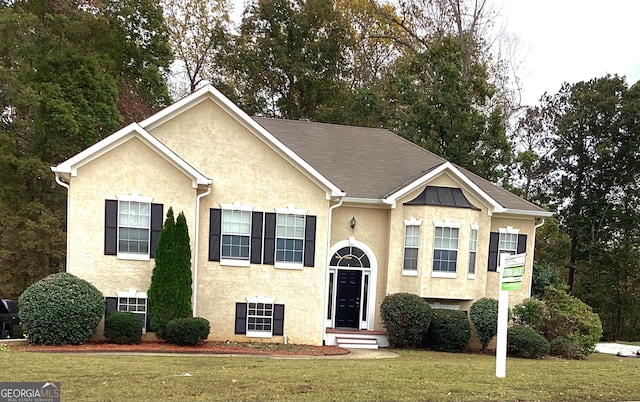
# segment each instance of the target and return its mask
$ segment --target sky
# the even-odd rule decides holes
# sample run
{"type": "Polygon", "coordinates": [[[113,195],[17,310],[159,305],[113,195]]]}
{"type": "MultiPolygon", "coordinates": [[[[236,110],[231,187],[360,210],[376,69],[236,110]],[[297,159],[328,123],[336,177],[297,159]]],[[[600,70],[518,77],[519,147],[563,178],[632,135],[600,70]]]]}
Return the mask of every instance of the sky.
{"type": "MultiPolygon", "coordinates": [[[[640,0],[488,0],[494,2],[494,7],[504,19],[500,22],[506,33],[514,35],[518,38],[520,45],[518,56],[521,61],[518,74],[522,83],[522,105],[535,105],[544,93],[556,94],[565,81],[571,84],[611,74],[626,76],[628,86],[640,80],[640,0]]],[[[232,0],[238,21],[244,0],[232,0]]]]}

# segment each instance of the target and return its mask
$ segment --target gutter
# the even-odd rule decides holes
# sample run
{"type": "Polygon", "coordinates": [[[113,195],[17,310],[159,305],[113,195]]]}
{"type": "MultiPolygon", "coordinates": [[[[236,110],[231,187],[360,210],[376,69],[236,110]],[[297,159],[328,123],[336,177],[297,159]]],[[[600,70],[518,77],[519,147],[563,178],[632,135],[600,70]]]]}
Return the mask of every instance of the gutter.
{"type": "MultiPolygon", "coordinates": [[[[331,239],[332,218],[333,210],[343,205],[343,198],[340,198],[338,203],[329,207],[328,220],[327,232],[326,251],[326,260],[324,269],[325,271],[325,289],[323,309],[328,305],[328,297],[329,275],[326,273],[328,272],[326,268],[329,266],[331,257],[330,253],[331,239]]],[[[324,323],[326,320],[326,316],[323,312],[323,329],[322,338],[324,342],[325,340],[326,332],[324,323]]]]}
{"type": "Polygon", "coordinates": [[[207,191],[201,194],[197,195],[196,200],[195,223],[195,228],[194,226],[195,234],[194,261],[193,291],[192,310],[193,317],[197,317],[196,310],[197,312],[197,300],[198,278],[199,247],[200,205],[201,199],[211,193],[211,185],[207,185],[207,191]]]}
{"type": "Polygon", "coordinates": [[[65,272],[68,272],[69,266],[69,250],[70,246],[69,237],[69,219],[70,189],[70,185],[62,181],[54,167],[51,167],[52,171],[54,171],[55,175],[55,179],[56,183],[65,188],[66,188],[67,192],[66,215],[66,245],[65,266],[65,272]]]}

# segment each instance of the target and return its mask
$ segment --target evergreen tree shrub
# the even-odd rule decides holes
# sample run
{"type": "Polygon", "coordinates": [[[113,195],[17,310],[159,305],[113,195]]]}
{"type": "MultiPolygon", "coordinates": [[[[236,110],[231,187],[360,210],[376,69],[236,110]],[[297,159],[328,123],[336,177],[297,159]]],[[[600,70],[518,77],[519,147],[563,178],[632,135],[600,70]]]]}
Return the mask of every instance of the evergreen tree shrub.
{"type": "Polygon", "coordinates": [[[89,282],[67,273],[63,272],[50,275],[28,287],[19,298],[20,315],[24,332],[33,344],[55,345],[70,344],[84,344],[94,332],[101,318],[105,308],[105,300],[103,294],[89,282]]]}
{"type": "Polygon", "coordinates": [[[541,300],[534,298],[528,298],[514,306],[513,311],[514,318],[516,323],[529,326],[544,336],[546,321],[549,316],[546,304],[541,300]]]}
{"type": "Polygon", "coordinates": [[[414,348],[420,346],[423,338],[427,331],[431,321],[432,309],[426,301],[417,295],[408,293],[397,293],[386,296],[381,304],[380,308],[382,320],[387,332],[389,342],[391,346],[399,348],[414,348]]]}
{"type": "Polygon", "coordinates": [[[195,345],[198,343],[207,339],[210,332],[210,324],[208,320],[198,317],[192,317],[188,318],[182,318],[169,321],[166,326],[166,340],[170,343],[181,345],[195,345]]]}
{"type": "Polygon", "coordinates": [[[424,339],[423,346],[429,349],[433,350],[449,352],[461,352],[467,347],[471,334],[471,330],[469,321],[465,312],[445,309],[433,309],[431,323],[424,339]]]}
{"type": "Polygon", "coordinates": [[[535,359],[541,359],[548,355],[550,351],[550,344],[544,337],[528,326],[518,324],[509,328],[507,332],[507,353],[511,356],[521,357],[535,359]]]}
{"type": "Polygon", "coordinates": [[[117,311],[108,314],[105,318],[104,331],[105,338],[111,342],[118,344],[137,344],[141,342],[142,330],[142,324],[138,316],[131,312],[121,312],[117,311]]]}
{"type": "Polygon", "coordinates": [[[158,338],[165,339],[166,324],[173,319],[191,317],[192,312],[191,298],[192,294],[191,259],[191,250],[187,224],[183,213],[179,214],[176,222],[173,211],[170,207],[164,225],[159,237],[150,287],[148,291],[149,312],[152,329],[158,338]]]}
{"type": "Polygon", "coordinates": [[[489,298],[482,298],[475,301],[470,308],[470,318],[475,328],[483,348],[485,351],[486,347],[497,334],[498,314],[498,303],[497,299],[489,298]]]}

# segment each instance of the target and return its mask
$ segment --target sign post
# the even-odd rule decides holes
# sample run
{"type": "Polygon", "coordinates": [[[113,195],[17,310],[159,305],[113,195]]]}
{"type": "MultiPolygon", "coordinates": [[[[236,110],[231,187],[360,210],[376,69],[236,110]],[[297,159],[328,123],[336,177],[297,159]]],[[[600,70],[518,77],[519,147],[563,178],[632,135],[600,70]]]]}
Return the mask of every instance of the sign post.
{"type": "Polygon", "coordinates": [[[497,345],[496,352],[496,377],[503,378],[506,376],[506,363],[507,337],[509,294],[509,290],[516,290],[520,289],[525,270],[526,253],[513,255],[504,254],[500,255],[500,263],[498,269],[500,273],[498,307],[497,345]]]}

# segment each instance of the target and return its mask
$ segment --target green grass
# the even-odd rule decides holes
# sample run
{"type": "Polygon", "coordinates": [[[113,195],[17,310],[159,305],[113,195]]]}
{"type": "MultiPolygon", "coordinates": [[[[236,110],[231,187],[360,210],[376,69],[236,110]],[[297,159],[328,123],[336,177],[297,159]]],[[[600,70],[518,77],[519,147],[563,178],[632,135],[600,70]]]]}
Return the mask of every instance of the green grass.
{"type": "Polygon", "coordinates": [[[584,361],[507,359],[507,378],[495,378],[495,357],[485,355],[455,354],[415,351],[399,351],[400,357],[392,359],[364,360],[340,359],[282,359],[263,357],[219,357],[208,355],[185,356],[115,355],[0,352],[0,381],[60,381],[62,401],[131,401],[304,400],[349,401],[353,400],[496,401],[573,401],[596,400],[640,400],[640,359],[594,354],[584,361]]]}

